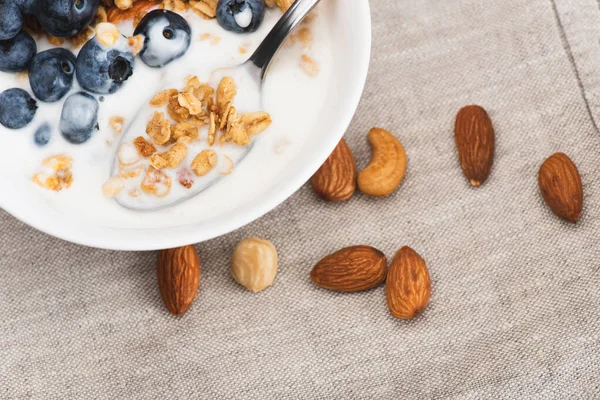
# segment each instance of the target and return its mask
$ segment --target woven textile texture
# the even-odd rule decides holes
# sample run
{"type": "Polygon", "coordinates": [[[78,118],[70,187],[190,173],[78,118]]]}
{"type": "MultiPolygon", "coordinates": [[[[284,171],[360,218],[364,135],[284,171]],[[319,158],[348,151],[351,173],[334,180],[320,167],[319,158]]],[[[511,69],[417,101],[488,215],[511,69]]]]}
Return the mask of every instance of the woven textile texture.
{"type": "Polygon", "coordinates": [[[308,184],[273,212],[235,233],[198,245],[203,264],[199,297],[184,318],[172,318],[162,305],[156,284],[154,253],[114,252],[81,247],[47,236],[0,211],[0,398],[11,399],[375,399],[536,399],[600,399],[600,23],[600,4],[594,0],[371,0],[374,44],[371,67],[363,99],[346,138],[362,168],[371,156],[365,133],[375,125],[393,131],[405,145],[409,159],[406,181],[392,197],[376,200],[358,194],[345,204],[331,205],[318,200],[308,184]],[[404,244],[415,248],[429,264],[433,290],[430,306],[420,318],[409,322],[392,319],[386,308],[384,287],[358,294],[335,294],[313,286],[308,272],[320,257],[350,244],[370,244],[384,251],[389,258],[404,244]],[[496,159],[489,179],[480,189],[472,189],[461,174],[454,146],[453,121],[459,108],[473,102],[487,108],[497,133],[496,159]],[[537,192],[537,170],[545,158],[558,150],[567,153],[579,167],[584,185],[584,209],[578,225],[566,224],[552,215],[537,192]],[[280,270],[273,287],[253,296],[230,278],[229,257],[236,242],[249,235],[272,239],[280,252],[280,270]]]}

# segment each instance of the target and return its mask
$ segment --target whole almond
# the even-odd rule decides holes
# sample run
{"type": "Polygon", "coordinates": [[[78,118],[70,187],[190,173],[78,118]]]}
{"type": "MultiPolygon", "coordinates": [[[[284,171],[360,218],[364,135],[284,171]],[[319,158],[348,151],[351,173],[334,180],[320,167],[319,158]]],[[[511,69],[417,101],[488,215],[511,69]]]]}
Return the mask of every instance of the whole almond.
{"type": "Polygon", "coordinates": [[[198,254],[192,245],[159,251],[157,259],[157,274],[159,290],[164,303],[168,310],[173,314],[179,316],[185,313],[193,302],[199,285],[200,275],[200,262],[198,254]]]}
{"type": "Polygon", "coordinates": [[[353,292],[365,290],[377,287],[386,279],[387,260],[385,256],[381,251],[369,246],[352,246],[340,250],[320,260],[314,267],[310,274],[311,281],[324,288],[341,292],[353,292]]]}
{"type": "Polygon", "coordinates": [[[406,246],[400,249],[396,254],[390,265],[387,276],[386,287],[386,298],[389,310],[394,317],[402,319],[410,319],[419,315],[426,307],[429,301],[431,293],[431,286],[430,279],[425,261],[414,250],[406,246]]]}
{"type": "Polygon", "coordinates": [[[542,195],[546,203],[555,215],[567,221],[574,223],[578,221],[582,209],[583,201],[583,194],[581,177],[575,165],[569,157],[563,153],[556,153],[551,156],[541,165],[538,176],[538,184],[542,195]]]}
{"type": "Polygon", "coordinates": [[[356,189],[356,184],[357,170],[355,160],[351,151],[344,139],[342,139],[332,153],[325,162],[311,178],[311,182],[314,192],[326,201],[337,202],[348,200],[354,193],[356,189]]]}
{"type": "Polygon", "coordinates": [[[475,105],[471,105],[465,107],[460,110],[456,118],[455,127],[455,141],[462,170],[469,181],[474,187],[480,186],[487,178],[491,169],[493,162],[495,142],[495,135],[492,123],[487,113],[482,107],[475,105]]]}

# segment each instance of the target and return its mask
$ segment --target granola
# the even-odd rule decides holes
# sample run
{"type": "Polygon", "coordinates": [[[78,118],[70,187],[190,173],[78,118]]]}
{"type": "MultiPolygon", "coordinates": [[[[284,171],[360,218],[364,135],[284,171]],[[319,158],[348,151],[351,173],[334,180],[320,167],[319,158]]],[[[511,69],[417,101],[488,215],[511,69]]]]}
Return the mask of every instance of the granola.
{"type": "Polygon", "coordinates": [[[151,99],[149,104],[154,107],[160,107],[164,106],[168,103],[170,98],[176,95],[179,92],[175,89],[167,89],[158,93],[154,96],[151,99]]]}
{"type": "Polygon", "coordinates": [[[196,124],[188,122],[183,122],[176,124],[172,130],[172,137],[175,141],[183,137],[188,137],[192,139],[197,139],[198,137],[199,128],[196,124]]]}
{"type": "MultiPolygon", "coordinates": [[[[163,112],[155,111],[146,126],[146,132],[150,140],[141,135],[129,143],[122,144],[119,153],[119,175],[106,187],[107,197],[117,190],[120,182],[139,176],[146,164],[147,170],[139,186],[143,192],[158,197],[165,197],[170,193],[172,179],[169,170],[175,170],[174,178],[185,188],[191,188],[194,183],[193,174],[199,177],[204,176],[217,167],[220,156],[213,149],[204,149],[197,154],[191,162],[186,162],[188,153],[194,142],[205,140],[209,146],[213,146],[218,138],[220,145],[229,143],[239,146],[249,145],[252,137],[264,131],[272,122],[269,114],[262,111],[240,114],[233,104],[237,93],[235,82],[231,77],[225,77],[220,80],[216,90],[206,83],[201,82],[197,76],[190,75],[185,78],[183,90],[167,89],[156,94],[150,101],[150,105],[157,108],[162,107],[166,108],[168,116],[163,112]],[[207,137],[200,138],[200,128],[206,125],[207,137]],[[163,151],[157,153],[157,146],[163,151]]],[[[228,155],[222,154],[223,164],[218,173],[224,175],[230,174],[234,167],[234,162],[228,155]]]]}
{"type": "Polygon", "coordinates": [[[153,139],[155,144],[162,145],[166,143],[170,140],[171,136],[171,125],[169,121],[164,118],[164,114],[160,112],[155,112],[152,119],[147,123],[146,133],[153,139]]]}
{"type": "Polygon", "coordinates": [[[196,1],[192,0],[188,2],[193,11],[200,16],[205,19],[210,19],[215,18],[216,14],[216,10],[218,2],[218,0],[204,0],[196,1]]]}
{"type": "Polygon", "coordinates": [[[191,168],[194,173],[198,176],[205,176],[216,166],[218,161],[218,157],[215,151],[211,150],[202,150],[194,159],[191,164],[191,168]]]}
{"type": "Polygon", "coordinates": [[[109,124],[112,129],[115,133],[120,134],[123,132],[124,118],[120,116],[114,116],[109,119],[109,124]]]}
{"type": "Polygon", "coordinates": [[[231,174],[234,168],[234,163],[232,159],[229,156],[225,155],[224,158],[227,164],[226,168],[225,168],[221,171],[220,172],[221,175],[227,175],[231,174]]]}
{"type": "Polygon", "coordinates": [[[133,144],[129,143],[122,143],[119,147],[119,149],[117,154],[120,165],[126,166],[135,164],[140,160],[140,156],[136,148],[133,144]]]}
{"type": "Polygon", "coordinates": [[[185,144],[181,143],[175,143],[167,152],[159,154],[155,154],[150,157],[149,161],[152,166],[158,170],[165,168],[175,168],[179,167],[184,160],[187,155],[188,148],[185,144]]]}
{"type": "Polygon", "coordinates": [[[146,174],[141,184],[141,188],[145,193],[153,195],[157,197],[164,197],[168,195],[171,189],[172,183],[171,178],[162,171],[158,170],[151,166],[149,166],[146,172],[146,174]]]}
{"type": "Polygon", "coordinates": [[[313,59],[309,56],[305,54],[301,55],[301,59],[299,64],[301,68],[305,73],[311,77],[315,77],[319,72],[319,67],[315,60],[313,59]]]}
{"type": "Polygon", "coordinates": [[[136,147],[138,154],[145,158],[150,156],[156,152],[156,149],[154,145],[147,141],[141,135],[134,140],[134,146],[136,147]]]}
{"type": "Polygon", "coordinates": [[[113,176],[104,183],[102,187],[102,192],[104,196],[110,198],[115,197],[124,189],[125,185],[123,178],[119,176],[113,176]]]}
{"type": "Polygon", "coordinates": [[[72,172],[72,158],[65,155],[59,155],[50,156],[43,160],[41,170],[34,175],[32,179],[34,183],[45,189],[56,191],[60,191],[64,189],[68,189],[71,185],[73,181],[72,172]]]}

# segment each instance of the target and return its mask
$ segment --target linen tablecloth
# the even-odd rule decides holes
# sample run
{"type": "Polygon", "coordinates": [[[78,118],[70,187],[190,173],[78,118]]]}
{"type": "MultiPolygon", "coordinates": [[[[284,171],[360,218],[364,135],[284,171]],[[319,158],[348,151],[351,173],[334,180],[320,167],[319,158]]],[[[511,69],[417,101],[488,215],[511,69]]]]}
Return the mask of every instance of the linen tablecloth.
{"type": "Polygon", "coordinates": [[[0,397],[8,399],[150,399],[367,399],[372,398],[535,399],[600,398],[600,4],[595,0],[372,0],[373,46],[371,69],[362,101],[346,136],[361,168],[371,156],[365,133],[374,125],[389,129],[402,140],[409,158],[407,177],[399,190],[387,199],[373,199],[358,194],[345,204],[328,204],[316,198],[308,184],[271,213],[237,232],[197,245],[202,261],[202,278],[197,300],[183,318],[170,317],[162,304],[156,284],[154,252],[114,252],[81,247],[47,236],[0,211],[0,397]],[[384,287],[358,294],[334,294],[310,283],[309,270],[324,255],[351,244],[371,244],[391,256],[403,244],[415,248],[429,264],[433,290],[430,306],[420,318],[409,322],[392,319],[386,308],[384,287]],[[496,128],[496,159],[489,179],[480,189],[471,188],[461,174],[453,142],[453,120],[460,107],[474,102],[487,108],[496,128]],[[558,150],[567,153],[579,167],[584,185],[584,210],[577,226],[562,222],[547,209],[537,190],[537,170],[545,158],[558,150]],[[236,284],[230,276],[229,257],[236,242],[250,235],[273,240],[280,253],[280,269],[274,286],[255,296],[236,284]]]}

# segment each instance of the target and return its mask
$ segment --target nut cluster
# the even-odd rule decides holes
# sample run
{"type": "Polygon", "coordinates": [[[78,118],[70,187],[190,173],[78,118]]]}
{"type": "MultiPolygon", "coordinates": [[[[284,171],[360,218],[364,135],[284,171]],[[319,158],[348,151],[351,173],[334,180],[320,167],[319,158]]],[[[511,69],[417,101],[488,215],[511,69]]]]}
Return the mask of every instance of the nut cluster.
{"type": "Polygon", "coordinates": [[[411,319],[421,314],[428,304],[431,292],[431,285],[428,270],[426,264],[419,254],[409,247],[403,247],[398,251],[387,268],[387,258],[381,251],[369,246],[352,246],[340,250],[323,258],[315,265],[310,274],[311,280],[320,287],[339,292],[356,292],[376,288],[386,281],[386,297],[389,311],[394,317],[402,319],[411,319]]]}

